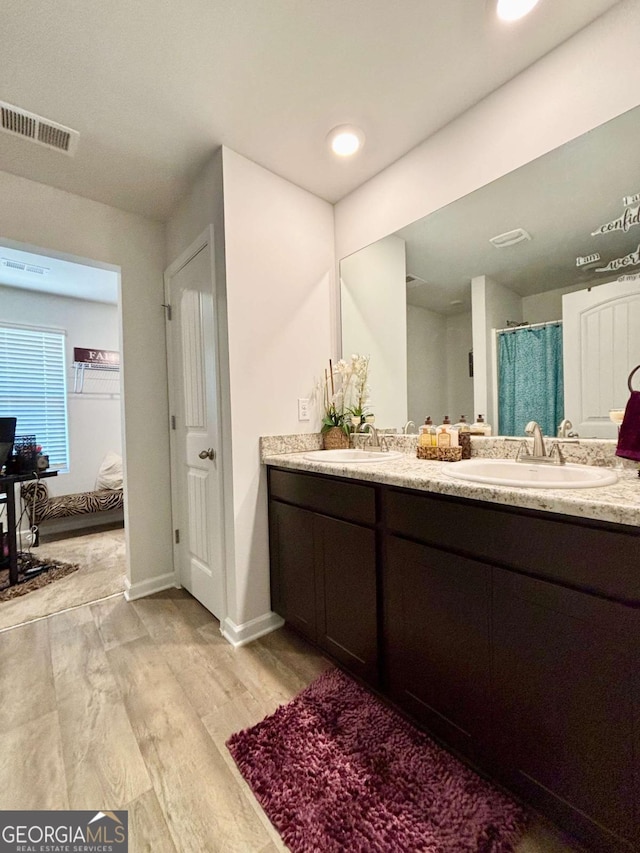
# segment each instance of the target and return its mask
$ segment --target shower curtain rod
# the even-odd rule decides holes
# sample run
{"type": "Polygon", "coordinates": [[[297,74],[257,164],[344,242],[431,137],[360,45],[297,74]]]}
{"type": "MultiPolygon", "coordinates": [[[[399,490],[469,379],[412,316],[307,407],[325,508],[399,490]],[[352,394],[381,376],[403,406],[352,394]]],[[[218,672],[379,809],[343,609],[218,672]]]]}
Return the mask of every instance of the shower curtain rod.
{"type": "Polygon", "coordinates": [[[532,324],[526,324],[499,329],[495,330],[496,334],[501,333],[515,332],[521,330],[528,330],[556,325],[562,325],[563,320],[558,320],[554,321],[549,321],[532,324]]]}

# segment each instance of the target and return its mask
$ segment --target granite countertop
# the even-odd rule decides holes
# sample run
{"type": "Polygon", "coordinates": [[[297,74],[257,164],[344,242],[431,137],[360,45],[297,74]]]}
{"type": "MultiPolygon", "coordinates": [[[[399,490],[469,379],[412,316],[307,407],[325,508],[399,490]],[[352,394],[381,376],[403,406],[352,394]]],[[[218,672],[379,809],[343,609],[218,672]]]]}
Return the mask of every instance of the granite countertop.
{"type": "Polygon", "coordinates": [[[540,489],[490,485],[455,480],[445,474],[449,463],[420,460],[408,453],[397,459],[386,462],[348,463],[329,463],[306,460],[303,452],[317,448],[315,446],[296,447],[297,452],[283,453],[270,453],[268,446],[262,458],[264,464],[293,470],[313,472],[369,482],[374,482],[452,496],[569,515],[628,525],[640,526],[640,479],[635,471],[627,468],[616,472],[620,480],[614,485],[595,488],[575,489],[540,489]]]}

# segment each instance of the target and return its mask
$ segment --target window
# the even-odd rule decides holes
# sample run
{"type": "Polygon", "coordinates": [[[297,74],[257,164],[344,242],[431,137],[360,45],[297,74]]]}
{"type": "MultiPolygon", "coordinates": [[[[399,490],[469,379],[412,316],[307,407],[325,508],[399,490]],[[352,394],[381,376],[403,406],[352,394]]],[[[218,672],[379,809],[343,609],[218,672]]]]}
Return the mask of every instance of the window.
{"type": "Polygon", "coordinates": [[[17,417],[16,435],[35,435],[37,443],[49,457],[50,465],[64,470],[68,470],[68,429],[65,360],[65,336],[64,332],[26,327],[0,325],[0,416],[17,417]]]}

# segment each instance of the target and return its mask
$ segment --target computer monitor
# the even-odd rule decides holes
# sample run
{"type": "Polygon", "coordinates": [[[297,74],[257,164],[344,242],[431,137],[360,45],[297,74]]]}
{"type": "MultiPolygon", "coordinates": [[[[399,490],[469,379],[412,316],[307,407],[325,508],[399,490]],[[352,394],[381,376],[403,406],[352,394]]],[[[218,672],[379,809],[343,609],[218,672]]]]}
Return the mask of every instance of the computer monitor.
{"type": "Polygon", "coordinates": [[[0,417],[0,469],[4,466],[12,451],[15,438],[16,424],[17,419],[14,417],[0,417]]]}

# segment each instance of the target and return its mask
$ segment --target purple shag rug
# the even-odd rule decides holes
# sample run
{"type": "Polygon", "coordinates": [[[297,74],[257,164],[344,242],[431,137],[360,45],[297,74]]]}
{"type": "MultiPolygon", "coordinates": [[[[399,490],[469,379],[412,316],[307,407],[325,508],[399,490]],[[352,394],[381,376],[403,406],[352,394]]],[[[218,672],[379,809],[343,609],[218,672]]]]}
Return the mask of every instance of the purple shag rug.
{"type": "Polygon", "coordinates": [[[230,736],[227,745],[241,773],[292,853],[500,853],[512,852],[526,825],[526,813],[514,801],[487,782],[339,670],[329,670],[272,715],[251,728],[230,736]]]}

